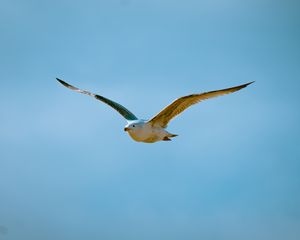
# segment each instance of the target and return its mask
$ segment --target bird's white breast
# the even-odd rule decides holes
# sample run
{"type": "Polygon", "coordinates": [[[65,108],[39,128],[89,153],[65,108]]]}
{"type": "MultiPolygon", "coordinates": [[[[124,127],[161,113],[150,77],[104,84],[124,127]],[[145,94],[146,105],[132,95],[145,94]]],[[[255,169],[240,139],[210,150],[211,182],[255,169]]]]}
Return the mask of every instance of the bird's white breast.
{"type": "Polygon", "coordinates": [[[167,134],[167,133],[164,129],[160,128],[153,127],[149,124],[146,123],[141,127],[137,129],[130,131],[129,130],[129,135],[136,141],[140,142],[153,143],[162,140],[167,134]]]}

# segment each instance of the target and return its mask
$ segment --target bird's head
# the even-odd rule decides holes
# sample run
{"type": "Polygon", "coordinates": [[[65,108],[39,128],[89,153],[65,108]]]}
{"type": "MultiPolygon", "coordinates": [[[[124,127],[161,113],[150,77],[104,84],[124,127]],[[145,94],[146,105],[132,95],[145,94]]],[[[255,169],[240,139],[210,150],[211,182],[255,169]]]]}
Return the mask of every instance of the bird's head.
{"type": "Polygon", "coordinates": [[[141,129],[143,127],[144,123],[145,122],[137,121],[133,121],[135,122],[131,122],[126,125],[124,129],[124,131],[129,132],[137,131],[141,129]]]}

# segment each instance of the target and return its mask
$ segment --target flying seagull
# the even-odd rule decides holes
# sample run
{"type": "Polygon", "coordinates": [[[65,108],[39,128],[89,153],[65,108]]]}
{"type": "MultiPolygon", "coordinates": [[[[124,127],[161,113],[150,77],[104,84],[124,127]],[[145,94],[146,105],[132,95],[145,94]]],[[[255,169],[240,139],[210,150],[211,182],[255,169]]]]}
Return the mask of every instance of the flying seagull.
{"type": "Polygon", "coordinates": [[[171,138],[178,136],[178,135],[170,133],[165,130],[170,120],[177,116],[189,107],[204,100],[215,97],[227,94],[232,93],[246,87],[254,82],[250,82],[242,85],[230,88],[219,90],[184,96],[177,99],[170,104],[149,120],[143,120],[138,118],[131,112],[122,105],[100,95],[92,93],[91,92],[79,89],[67,83],[62,80],[57,78],[60,83],[66,87],[74,91],[91,96],[105,103],[117,111],[127,120],[127,124],[124,129],[131,137],[133,139],[138,142],[153,143],[159,141],[171,141],[171,138]]]}

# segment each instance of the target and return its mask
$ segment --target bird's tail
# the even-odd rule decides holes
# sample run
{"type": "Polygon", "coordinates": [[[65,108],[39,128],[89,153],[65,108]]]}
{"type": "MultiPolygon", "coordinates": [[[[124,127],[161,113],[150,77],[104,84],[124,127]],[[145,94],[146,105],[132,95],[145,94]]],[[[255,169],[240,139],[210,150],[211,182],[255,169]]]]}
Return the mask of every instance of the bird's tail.
{"type": "Polygon", "coordinates": [[[173,134],[169,133],[168,135],[163,138],[163,141],[171,141],[171,138],[178,136],[177,134],[173,134]]]}
{"type": "Polygon", "coordinates": [[[179,136],[176,134],[171,134],[171,133],[167,136],[171,138],[179,136]]]}

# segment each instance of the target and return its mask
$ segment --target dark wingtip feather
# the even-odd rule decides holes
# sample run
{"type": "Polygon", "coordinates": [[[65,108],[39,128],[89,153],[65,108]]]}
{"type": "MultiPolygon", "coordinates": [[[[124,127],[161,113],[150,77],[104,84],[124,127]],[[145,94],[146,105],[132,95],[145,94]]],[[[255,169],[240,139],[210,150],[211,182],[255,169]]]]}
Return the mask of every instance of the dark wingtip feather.
{"type": "Polygon", "coordinates": [[[255,82],[256,81],[251,81],[253,82],[249,82],[247,83],[236,87],[238,91],[239,90],[242,89],[255,82]]]}
{"type": "Polygon", "coordinates": [[[68,88],[72,86],[62,80],[58,78],[56,78],[56,80],[66,87],[68,87],[68,88]]]}
{"type": "Polygon", "coordinates": [[[56,78],[57,81],[64,85],[66,84],[64,81],[58,78],[56,78]]]}
{"type": "Polygon", "coordinates": [[[244,84],[245,87],[255,82],[256,81],[254,81],[244,84]]]}

